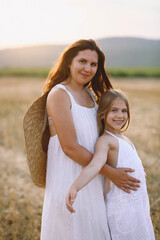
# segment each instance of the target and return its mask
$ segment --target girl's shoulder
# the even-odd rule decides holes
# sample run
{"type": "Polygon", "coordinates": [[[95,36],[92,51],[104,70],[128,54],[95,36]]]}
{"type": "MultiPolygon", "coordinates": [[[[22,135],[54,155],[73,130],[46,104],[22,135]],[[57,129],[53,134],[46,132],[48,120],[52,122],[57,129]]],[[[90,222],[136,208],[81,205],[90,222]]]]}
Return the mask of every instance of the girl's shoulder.
{"type": "Polygon", "coordinates": [[[107,133],[103,133],[99,138],[102,144],[102,141],[105,145],[106,144],[111,148],[117,148],[118,147],[118,143],[117,139],[112,136],[111,135],[107,133]]]}

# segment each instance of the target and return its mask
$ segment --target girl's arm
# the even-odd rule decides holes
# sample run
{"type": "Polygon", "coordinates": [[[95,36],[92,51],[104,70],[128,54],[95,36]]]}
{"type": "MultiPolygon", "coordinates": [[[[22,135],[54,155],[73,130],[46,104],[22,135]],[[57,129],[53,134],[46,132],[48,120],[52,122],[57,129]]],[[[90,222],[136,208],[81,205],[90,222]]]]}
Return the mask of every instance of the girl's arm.
{"type": "Polygon", "coordinates": [[[69,191],[67,195],[66,196],[66,205],[68,209],[71,213],[75,211],[72,206],[73,203],[77,195],[77,192],[80,190],[94,178],[99,172],[102,167],[106,162],[109,148],[109,144],[107,144],[107,141],[104,141],[105,136],[101,136],[97,141],[96,145],[95,146],[95,152],[92,160],[89,164],[89,165],[84,168],[79,176],[74,182],[71,186],[69,191]]]}
{"type": "MultiPolygon", "coordinates": [[[[62,149],[67,156],[79,164],[85,166],[89,164],[93,156],[87,149],[78,144],[77,139],[76,133],[72,117],[71,110],[71,105],[70,98],[66,92],[62,89],[53,89],[49,94],[47,100],[47,108],[48,116],[51,117],[59,139],[62,149]]],[[[134,170],[126,168],[122,169],[117,169],[113,168],[106,164],[99,173],[107,177],[118,187],[122,189],[127,192],[129,192],[129,189],[134,190],[140,185],[136,184],[140,182],[140,181],[128,175],[127,172],[131,172],[134,170]]]]}

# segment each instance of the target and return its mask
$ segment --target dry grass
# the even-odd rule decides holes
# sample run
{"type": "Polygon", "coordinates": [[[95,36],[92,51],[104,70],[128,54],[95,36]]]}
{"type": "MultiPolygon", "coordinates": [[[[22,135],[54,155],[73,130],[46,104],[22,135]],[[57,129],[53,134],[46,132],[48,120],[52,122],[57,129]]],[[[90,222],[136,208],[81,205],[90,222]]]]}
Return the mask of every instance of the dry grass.
{"type": "MultiPolygon", "coordinates": [[[[22,120],[25,112],[29,105],[40,95],[43,84],[43,79],[19,78],[0,78],[0,139],[0,158],[1,162],[0,183],[0,240],[4,239],[9,240],[38,240],[40,237],[40,228],[43,197],[44,191],[35,187],[32,183],[30,178],[25,156],[23,132],[22,129],[22,120]]],[[[132,120],[130,126],[126,133],[134,142],[142,160],[148,176],[148,189],[151,206],[151,215],[157,240],[160,239],[160,181],[159,177],[160,173],[160,128],[159,124],[160,114],[160,110],[159,106],[160,100],[160,81],[152,79],[127,79],[123,80],[113,80],[114,86],[119,88],[126,92],[129,98],[131,105],[131,112],[132,120]]]]}

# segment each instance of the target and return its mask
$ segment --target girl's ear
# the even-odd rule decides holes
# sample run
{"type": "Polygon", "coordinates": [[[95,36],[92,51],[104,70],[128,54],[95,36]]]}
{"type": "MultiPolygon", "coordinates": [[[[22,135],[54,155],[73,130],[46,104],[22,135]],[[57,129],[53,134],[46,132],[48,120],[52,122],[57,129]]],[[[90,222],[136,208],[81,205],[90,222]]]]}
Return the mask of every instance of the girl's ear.
{"type": "Polygon", "coordinates": [[[104,120],[105,118],[105,114],[102,114],[100,117],[101,120],[104,120]]]}

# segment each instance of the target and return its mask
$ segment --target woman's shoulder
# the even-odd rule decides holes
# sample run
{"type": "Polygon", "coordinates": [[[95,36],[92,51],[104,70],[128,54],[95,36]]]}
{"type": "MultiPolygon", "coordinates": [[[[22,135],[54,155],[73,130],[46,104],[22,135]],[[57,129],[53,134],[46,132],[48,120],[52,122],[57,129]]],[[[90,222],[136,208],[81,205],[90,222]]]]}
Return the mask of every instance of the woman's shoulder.
{"type": "Polygon", "coordinates": [[[57,85],[56,86],[52,88],[48,94],[47,99],[47,105],[50,104],[58,104],[62,102],[64,104],[65,102],[65,106],[67,104],[70,104],[70,98],[68,94],[63,87],[61,87],[57,85]]]}
{"type": "Polygon", "coordinates": [[[48,94],[48,99],[49,97],[53,97],[64,96],[62,95],[67,96],[68,96],[68,95],[65,88],[62,84],[58,84],[52,88],[48,94]]]}

